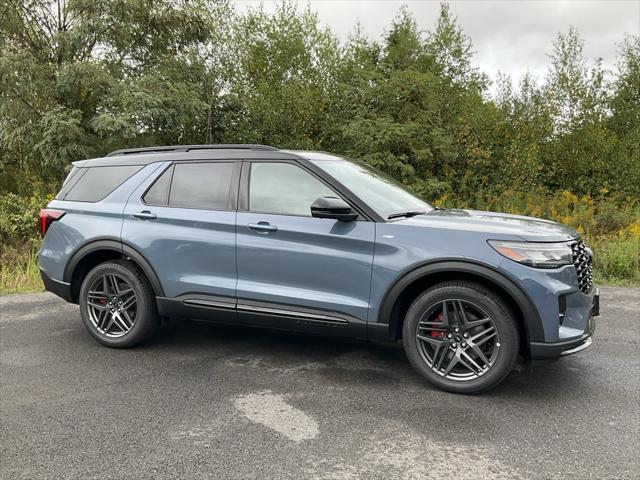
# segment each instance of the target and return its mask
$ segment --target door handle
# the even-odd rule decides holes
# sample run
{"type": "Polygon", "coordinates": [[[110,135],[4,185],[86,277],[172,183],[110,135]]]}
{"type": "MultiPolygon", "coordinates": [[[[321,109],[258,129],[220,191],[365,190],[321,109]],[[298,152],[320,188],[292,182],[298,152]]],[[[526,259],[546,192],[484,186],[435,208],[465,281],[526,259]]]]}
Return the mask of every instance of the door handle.
{"type": "Polygon", "coordinates": [[[247,225],[250,229],[254,230],[261,234],[268,234],[269,232],[273,232],[277,231],[277,226],[273,225],[272,225],[267,222],[262,221],[262,222],[255,223],[251,223],[247,225]]]}
{"type": "Polygon", "coordinates": [[[144,210],[140,212],[138,212],[133,214],[134,217],[141,219],[153,219],[157,218],[157,215],[148,210],[144,210]]]}

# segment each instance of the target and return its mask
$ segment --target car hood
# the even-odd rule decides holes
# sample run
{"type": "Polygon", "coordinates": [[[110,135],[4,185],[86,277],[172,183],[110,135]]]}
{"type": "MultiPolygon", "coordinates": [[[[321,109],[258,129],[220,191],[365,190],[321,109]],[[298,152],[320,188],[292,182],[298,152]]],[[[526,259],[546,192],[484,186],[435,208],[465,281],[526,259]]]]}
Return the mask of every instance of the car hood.
{"type": "Polygon", "coordinates": [[[446,209],[444,210],[435,210],[425,214],[400,220],[396,223],[409,225],[439,228],[447,228],[487,233],[489,237],[500,239],[502,235],[511,237],[515,236],[527,241],[553,242],[574,240],[580,236],[573,228],[551,221],[531,217],[493,212],[456,209],[446,209]]]}

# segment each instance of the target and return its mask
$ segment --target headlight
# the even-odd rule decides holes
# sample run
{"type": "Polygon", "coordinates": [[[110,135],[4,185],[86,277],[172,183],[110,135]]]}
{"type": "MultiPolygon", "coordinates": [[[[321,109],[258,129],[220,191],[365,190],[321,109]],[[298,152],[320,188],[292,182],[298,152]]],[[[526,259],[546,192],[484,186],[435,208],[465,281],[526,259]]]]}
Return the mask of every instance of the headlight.
{"type": "Polygon", "coordinates": [[[537,268],[555,268],[573,263],[571,247],[566,243],[544,243],[524,242],[502,241],[491,240],[487,242],[499,253],[507,258],[520,263],[537,268]]]}

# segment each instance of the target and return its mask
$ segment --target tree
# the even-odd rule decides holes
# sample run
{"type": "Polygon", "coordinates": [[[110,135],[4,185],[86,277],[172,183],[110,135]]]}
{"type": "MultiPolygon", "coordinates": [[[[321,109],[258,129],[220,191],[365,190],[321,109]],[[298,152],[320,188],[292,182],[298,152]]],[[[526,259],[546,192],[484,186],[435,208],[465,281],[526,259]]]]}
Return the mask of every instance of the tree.
{"type": "Polygon", "coordinates": [[[613,139],[604,122],[606,112],[607,94],[604,83],[604,75],[599,58],[590,69],[583,55],[583,42],[578,33],[573,27],[565,34],[559,34],[554,44],[550,67],[543,90],[546,103],[553,126],[552,137],[546,140],[542,154],[545,158],[544,181],[553,190],[564,187],[579,193],[594,193],[603,185],[603,181],[608,175],[606,165],[613,139]]]}
{"type": "MultiPolygon", "coordinates": [[[[4,47],[0,59],[0,118],[4,118],[0,135],[1,168],[7,173],[17,168],[37,173],[36,179],[59,178],[72,160],[103,154],[124,144],[130,145],[203,141],[206,135],[207,104],[203,92],[203,72],[208,71],[199,54],[210,41],[216,18],[228,8],[228,4],[201,0],[186,2],[134,0],[27,0],[6,0],[5,16],[0,20],[0,41],[4,47]]],[[[26,185],[16,185],[15,188],[33,188],[26,185]]]]}
{"type": "Polygon", "coordinates": [[[605,112],[606,100],[606,92],[604,86],[604,73],[601,66],[601,60],[597,59],[593,67],[589,68],[583,54],[584,43],[576,29],[572,27],[566,34],[558,34],[553,47],[553,52],[550,56],[551,64],[547,77],[545,90],[557,133],[569,133],[592,121],[600,121],[605,112]]]}
{"type": "Polygon", "coordinates": [[[283,1],[272,15],[267,14],[262,6],[249,12],[239,20],[233,40],[237,55],[237,68],[230,88],[228,102],[236,106],[234,118],[230,119],[233,125],[226,137],[235,142],[255,142],[293,148],[319,148],[326,128],[329,124],[328,109],[332,98],[335,94],[335,71],[339,61],[338,42],[328,29],[321,28],[316,15],[309,9],[299,12],[295,3],[283,1]]]}
{"type": "Polygon", "coordinates": [[[451,137],[446,136],[437,113],[439,100],[435,94],[437,79],[431,68],[432,61],[425,49],[425,44],[413,18],[404,7],[395,18],[382,46],[367,41],[357,34],[351,40],[346,49],[345,69],[341,74],[341,91],[346,92],[342,97],[340,110],[348,112],[340,129],[341,139],[340,144],[348,155],[358,158],[391,174],[409,184],[416,192],[433,198],[447,190],[448,186],[434,177],[435,171],[445,158],[451,154],[451,137]]]}
{"type": "Polygon", "coordinates": [[[614,190],[629,192],[636,197],[640,196],[640,36],[626,36],[619,48],[618,70],[609,104],[611,115],[607,122],[608,127],[616,133],[617,141],[607,166],[610,171],[608,186],[614,190]]]}
{"type": "Polygon", "coordinates": [[[343,46],[309,8],[301,9],[292,1],[281,2],[272,14],[261,7],[240,14],[225,0],[2,0],[0,29],[0,190],[25,194],[38,189],[48,192],[56,187],[72,161],[124,147],[165,144],[259,142],[281,147],[323,149],[356,157],[397,177],[430,200],[448,194],[461,204],[482,207],[485,198],[516,190],[542,189],[595,195],[603,188],[631,196],[640,194],[640,38],[630,35],[620,46],[619,66],[610,82],[598,60],[590,61],[583,56],[583,43],[575,28],[557,37],[550,58],[550,69],[542,83],[526,75],[514,90],[509,80],[500,81],[498,98],[487,97],[488,78],[473,64],[473,44],[445,2],[430,31],[421,31],[408,8],[402,6],[380,42],[366,37],[358,28],[343,46]]]}

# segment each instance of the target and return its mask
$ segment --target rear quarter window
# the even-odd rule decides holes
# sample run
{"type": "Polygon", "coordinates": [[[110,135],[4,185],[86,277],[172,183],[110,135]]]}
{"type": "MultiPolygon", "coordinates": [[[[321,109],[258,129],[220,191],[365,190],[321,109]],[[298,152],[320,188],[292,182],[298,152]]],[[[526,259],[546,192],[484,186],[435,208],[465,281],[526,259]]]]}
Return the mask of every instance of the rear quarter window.
{"type": "Polygon", "coordinates": [[[71,188],[73,187],[80,177],[86,173],[86,169],[81,169],[74,166],[67,176],[60,191],[56,197],[56,199],[60,200],[64,199],[64,198],[71,188]]]}
{"type": "Polygon", "coordinates": [[[97,202],[103,199],[112,192],[134,174],[143,167],[135,164],[135,166],[114,166],[79,168],[75,169],[66,181],[62,189],[55,199],[61,200],[85,202],[97,202]]]}
{"type": "Polygon", "coordinates": [[[168,205],[168,199],[171,180],[173,173],[173,165],[171,165],[158,177],[143,197],[143,202],[149,205],[164,206],[168,205]]]}

